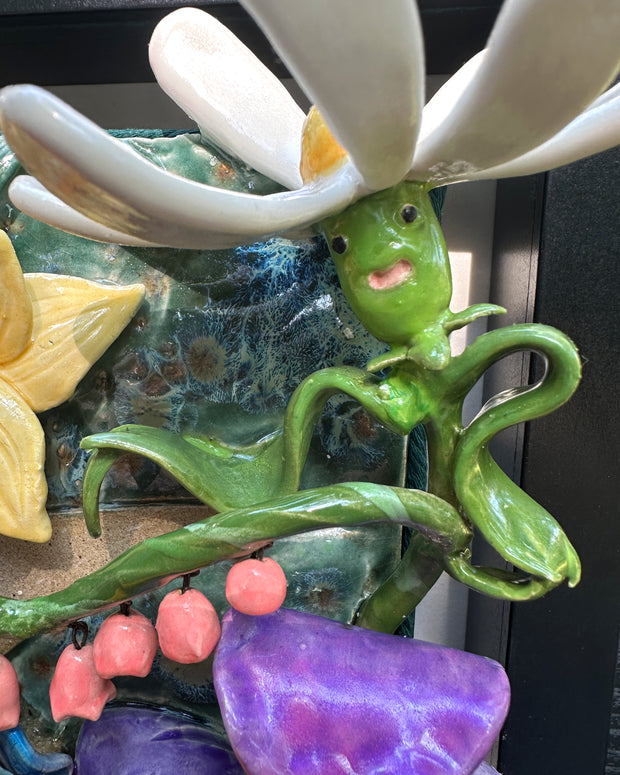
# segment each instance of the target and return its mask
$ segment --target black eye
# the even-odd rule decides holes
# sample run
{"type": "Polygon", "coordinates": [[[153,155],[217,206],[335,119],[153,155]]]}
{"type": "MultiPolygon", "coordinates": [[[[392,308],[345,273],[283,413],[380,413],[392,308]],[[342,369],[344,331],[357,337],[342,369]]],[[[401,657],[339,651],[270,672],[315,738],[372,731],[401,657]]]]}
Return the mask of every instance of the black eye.
{"type": "Polygon", "coordinates": [[[402,208],[400,212],[401,217],[405,223],[411,223],[416,220],[417,215],[417,211],[416,207],[410,204],[405,204],[402,208]]]}
{"type": "Polygon", "coordinates": [[[347,238],[341,235],[338,235],[331,240],[331,248],[335,254],[344,254],[348,247],[348,242],[347,238]]]}

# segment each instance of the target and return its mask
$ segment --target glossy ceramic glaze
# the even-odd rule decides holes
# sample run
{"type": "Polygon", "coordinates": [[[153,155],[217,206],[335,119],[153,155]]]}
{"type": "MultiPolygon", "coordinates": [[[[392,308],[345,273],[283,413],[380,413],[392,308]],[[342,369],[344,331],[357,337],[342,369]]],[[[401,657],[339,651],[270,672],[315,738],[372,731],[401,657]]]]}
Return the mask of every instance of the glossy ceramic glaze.
{"type": "Polygon", "coordinates": [[[38,273],[24,275],[9,237],[0,230],[0,320],[0,433],[2,440],[0,459],[5,483],[0,494],[0,533],[11,537],[43,543],[51,537],[51,525],[46,509],[47,488],[44,473],[45,450],[44,433],[34,413],[44,411],[65,401],[88,370],[127,325],[143,298],[144,289],[142,285],[120,286],[104,285],[80,278],[38,273]]]}
{"type": "MultiPolygon", "coordinates": [[[[193,434],[210,427],[224,442],[243,444],[277,429],[287,402],[296,385],[317,366],[345,361],[361,365],[384,348],[359,325],[343,297],[329,255],[322,242],[276,240],[250,249],[217,253],[131,249],[84,241],[40,224],[8,205],[7,185],[21,169],[2,140],[2,225],[16,246],[25,271],[85,275],[90,279],[106,277],[123,285],[143,283],[147,298],[134,322],[83,380],[69,401],[43,414],[49,506],[61,519],[65,509],[79,505],[87,455],[78,447],[82,436],[126,422],[144,422],[175,435],[178,431],[193,434]]],[[[268,553],[285,567],[289,583],[287,605],[350,621],[361,599],[386,578],[400,555],[400,527],[395,524],[333,532],[321,538],[308,534],[282,540],[268,553]]],[[[404,477],[404,441],[388,432],[346,397],[333,397],[314,435],[303,479],[305,486],[361,476],[398,485],[404,477]]],[[[155,131],[155,137],[127,139],[134,148],[163,167],[217,185],[265,193],[278,187],[238,163],[199,144],[197,134],[164,139],[155,131]]],[[[76,734],[72,720],[55,726],[50,715],[48,692],[54,664],[71,638],[61,631],[28,640],[11,656],[20,674],[27,732],[46,737],[49,751],[76,734]]],[[[218,715],[208,663],[183,667],[158,654],[148,679],[115,678],[120,697],[176,707],[208,719],[218,715]]],[[[107,478],[101,495],[106,505],[171,504],[193,499],[191,495],[150,460],[136,458],[119,463],[107,478]]],[[[229,562],[205,571],[191,583],[211,599],[220,614],[226,609],[225,583],[229,562]]],[[[155,621],[160,600],[180,584],[175,582],[136,601],[135,607],[155,621]]],[[[100,615],[88,620],[93,636],[103,619],[100,615]]],[[[96,588],[87,584],[82,589],[85,604],[96,588]]],[[[111,510],[108,519],[126,519],[111,510]]]]}
{"type": "MultiPolygon", "coordinates": [[[[2,96],[6,135],[26,164],[70,204],[77,193],[82,212],[122,231],[132,220],[134,237],[173,242],[217,247],[232,236],[229,208],[235,209],[238,242],[267,222],[262,217],[277,206],[278,218],[269,222],[274,229],[287,230],[298,204],[308,195],[301,225],[318,218],[313,202],[323,198],[323,216],[363,196],[344,215],[323,221],[333,254],[341,257],[340,274],[345,292],[364,323],[392,347],[387,356],[370,361],[368,372],[393,367],[384,380],[350,369],[330,368],[311,376],[299,386],[288,406],[282,430],[244,445],[223,443],[216,437],[172,436],[149,427],[131,426],[83,441],[85,449],[95,450],[84,480],[85,514],[91,533],[100,532],[97,509],[99,487],[108,470],[127,451],[139,452],[168,469],[189,491],[222,512],[290,494],[299,487],[313,428],[330,395],[346,392],[388,428],[404,434],[424,422],[429,445],[431,491],[456,508],[460,508],[499,552],[519,569],[515,575],[472,568],[467,552],[445,553],[419,535],[398,570],[402,577],[365,601],[359,614],[364,623],[390,630],[407,614],[444,569],[476,589],[511,599],[535,598],[565,579],[576,584],[580,571],[577,556],[556,522],[505,477],[486,452],[488,441],[504,427],[551,411],[571,396],[579,377],[579,360],[571,342],[553,330],[528,327],[487,334],[458,359],[451,359],[446,333],[498,308],[485,304],[454,314],[449,311],[450,281],[443,243],[422,184],[411,183],[364,197],[377,183],[371,157],[354,121],[354,110],[336,103],[314,55],[298,55],[294,46],[300,27],[279,16],[268,2],[260,6],[257,17],[323,113],[326,126],[351,157],[308,181],[297,196],[235,197],[218,189],[172,179],[39,90],[9,90],[2,96]],[[494,361],[516,350],[533,348],[543,353],[551,367],[546,379],[530,391],[498,397],[467,430],[461,426],[462,401],[474,383],[494,361]],[[149,214],[150,198],[174,192],[174,205],[154,223],[149,214]],[[45,154],[35,138],[44,136],[47,147],[54,145],[56,164],[49,174],[42,163],[45,154]],[[79,141],[90,154],[87,168],[80,168],[79,141]],[[423,584],[415,567],[422,557],[427,568],[423,584]],[[398,309],[412,309],[406,317],[393,314],[398,309]],[[385,606],[385,594],[400,599],[385,606]],[[384,620],[380,608],[395,612],[384,620]],[[208,202],[218,203],[211,218],[208,202]],[[351,183],[344,198],[340,186],[351,183]],[[107,191],[104,203],[96,191],[107,191]]],[[[540,110],[511,149],[480,131],[457,138],[451,122],[449,143],[438,125],[431,135],[422,135],[414,161],[444,149],[443,161],[428,161],[424,178],[436,182],[446,169],[455,180],[465,168],[475,172],[543,142],[606,87],[617,65],[617,50],[608,33],[588,17],[587,25],[599,48],[573,89],[558,88],[552,100],[555,111],[540,110]]],[[[533,17],[542,23],[553,10],[553,0],[535,5],[507,2],[485,54],[456,81],[476,109],[475,126],[495,131],[506,124],[506,103],[489,114],[481,104],[512,84],[511,67],[525,67],[520,45],[533,17]],[[494,62],[506,50],[502,78],[493,82],[494,62]]],[[[178,75],[185,102],[196,88],[195,105],[216,100],[199,78],[193,87],[188,81],[189,65],[176,38],[185,30],[198,29],[188,56],[209,56],[217,41],[235,47],[228,34],[206,18],[184,13],[170,18],[150,51],[155,67],[161,58],[171,90],[178,75]]],[[[545,73],[573,55],[572,38],[584,39],[584,27],[573,9],[563,17],[563,34],[531,58],[545,73]]],[[[362,16],[345,46],[402,22],[401,36],[415,38],[418,20],[396,0],[375,26],[362,16]]],[[[406,132],[393,136],[386,163],[391,175],[410,154],[422,100],[411,107],[393,118],[395,126],[407,122],[410,145],[403,143],[406,132]]],[[[404,74],[416,81],[421,59],[398,44],[388,53],[374,43],[378,72],[400,58],[404,74]]],[[[515,116],[537,105],[538,93],[507,90],[515,116]]],[[[201,131],[207,135],[209,120],[224,127],[227,113],[218,108],[201,116],[201,131]]],[[[341,82],[359,86],[360,69],[345,67],[341,82]]],[[[224,94],[241,102],[241,92],[227,84],[224,94]]],[[[317,32],[323,22],[313,13],[307,21],[317,32]]],[[[254,148],[252,130],[247,127],[245,150],[254,148]]],[[[270,78],[255,63],[262,87],[270,78]]]]}
{"type": "Polygon", "coordinates": [[[85,722],[78,738],[76,752],[76,775],[139,775],[170,775],[174,773],[185,775],[242,775],[243,771],[220,729],[207,727],[185,716],[156,708],[132,706],[107,708],[98,722],[85,722]]]}
{"type": "Polygon", "coordinates": [[[116,696],[116,689],[110,680],[102,678],[96,671],[92,644],[88,643],[79,648],[72,644],[66,647],[58,660],[51,683],[49,695],[52,715],[55,721],[59,722],[71,717],[95,720],[100,716],[104,706],[116,696]]]}
{"type": "MultiPolygon", "coordinates": [[[[332,367],[313,374],[298,386],[288,406],[281,433],[234,451],[212,440],[170,438],[150,428],[128,426],[84,440],[84,446],[97,449],[90,462],[84,485],[86,522],[94,533],[98,530],[97,493],[102,479],[118,457],[126,451],[141,452],[162,463],[206,502],[224,486],[229,505],[247,496],[248,486],[260,472],[262,486],[271,487],[271,497],[256,506],[225,511],[187,533],[180,531],[165,538],[169,573],[184,573],[242,550],[230,533],[228,542],[207,541],[196,556],[198,531],[206,538],[223,524],[232,526],[247,517],[244,548],[250,552],[260,544],[321,522],[323,512],[344,527],[365,511],[351,495],[368,491],[369,485],[351,483],[342,490],[326,488],[296,494],[315,422],[330,395],[344,391],[389,428],[403,435],[424,422],[429,449],[429,489],[451,516],[461,503],[469,518],[492,545],[519,569],[514,573],[473,567],[460,542],[470,525],[462,516],[450,517],[437,536],[434,518],[429,521],[427,493],[410,493],[414,505],[390,516],[407,524],[425,524],[428,531],[421,531],[387,584],[365,600],[358,614],[366,626],[393,632],[444,569],[476,590],[512,600],[533,599],[565,580],[574,586],[581,575],[577,554],[556,521],[503,473],[488,453],[488,440],[513,423],[540,416],[568,400],[579,382],[580,361],[573,343],[559,332],[546,326],[522,325],[487,333],[440,370],[428,370],[405,352],[388,355],[393,371],[384,379],[357,369],[332,367]],[[550,366],[545,378],[526,391],[509,391],[493,399],[467,428],[462,427],[462,404],[477,379],[499,358],[522,349],[534,349],[545,356],[550,366]],[[424,581],[416,563],[424,556],[424,581]],[[211,481],[204,473],[208,470],[216,474],[211,481]],[[295,515],[282,521],[280,513],[295,515]]],[[[115,577],[123,567],[130,568],[136,581],[124,591],[128,597],[162,576],[150,570],[159,556],[156,542],[145,542],[96,575],[97,583],[119,595],[115,577]]],[[[80,581],[60,595],[29,602],[25,608],[40,617],[38,626],[62,616],[63,607],[82,603],[80,581]]],[[[395,497],[402,508],[403,494],[395,488],[377,487],[367,505],[395,497]]],[[[95,584],[95,575],[83,583],[95,584]]],[[[0,618],[9,623],[0,607],[0,618]]]]}
{"type": "MultiPolygon", "coordinates": [[[[48,506],[55,511],[79,505],[87,455],[78,447],[83,436],[127,422],[142,422],[174,434],[210,431],[225,442],[241,444],[276,431],[286,403],[297,384],[317,366],[343,361],[361,365],[383,347],[364,331],[346,304],[324,246],[315,240],[292,243],[284,240],[223,253],[133,250],[75,239],[28,218],[5,204],[3,226],[17,245],[25,270],[70,273],[79,271],[95,278],[107,277],[121,284],[141,282],[147,287],[146,300],[132,326],[79,385],[70,402],[42,416],[46,437],[46,475],[49,489],[48,506]]],[[[402,482],[404,445],[350,401],[335,396],[316,431],[304,476],[304,486],[362,476],[391,483],[402,482]]],[[[276,186],[247,168],[199,145],[197,134],[175,138],[131,139],[132,146],[161,166],[221,186],[261,192],[273,191],[276,186]]],[[[191,495],[150,461],[134,459],[115,466],[100,492],[104,503],[111,505],[188,501],[191,495]]],[[[300,601],[305,590],[321,584],[309,578],[320,569],[321,542],[313,553],[282,545],[281,551],[297,564],[290,570],[310,585],[296,583],[292,591],[300,601]]],[[[2,202],[7,202],[7,185],[20,170],[13,156],[4,145],[2,202]]],[[[389,540],[376,542],[382,554],[368,568],[391,564],[389,540]]],[[[364,551],[365,538],[359,533],[356,551],[364,551]]],[[[392,552],[398,552],[399,538],[394,533],[392,552]]],[[[333,601],[342,607],[340,594],[333,601]]]]}
{"type": "Polygon", "coordinates": [[[338,215],[322,223],[322,229],[332,253],[343,289],[357,315],[370,332],[393,347],[405,347],[411,359],[415,357],[428,368],[436,370],[444,367],[451,356],[447,333],[452,286],[448,254],[440,227],[425,187],[411,183],[402,183],[389,190],[365,198],[338,215]]]}
{"type": "Polygon", "coordinates": [[[73,759],[68,755],[61,753],[41,753],[32,747],[20,726],[5,732],[0,732],[0,775],[72,775],[74,770],[73,759]]]}
{"type": "Polygon", "coordinates": [[[500,665],[487,659],[422,642],[368,631],[282,608],[274,614],[253,618],[232,610],[226,614],[214,664],[214,679],[226,728],[236,754],[249,775],[302,775],[313,771],[331,775],[352,771],[358,775],[388,771],[394,775],[435,775],[441,772],[469,775],[484,757],[502,726],[509,705],[509,681],[500,665]]]}
{"type": "Polygon", "coordinates": [[[614,145],[619,139],[620,94],[613,90],[601,97],[619,69],[617,43],[620,25],[614,0],[597,0],[587,8],[557,0],[506,0],[485,51],[479,53],[424,107],[424,59],[417,7],[408,0],[391,0],[377,8],[354,9],[346,2],[296,7],[286,15],[275,0],[246,0],[245,4],[348,156],[343,164],[301,185],[299,170],[302,113],[277,80],[222,24],[194,9],[181,9],[167,17],[152,37],[150,62],[164,89],[197,121],[203,135],[292,190],[260,198],[226,192],[178,178],[152,165],[111,138],[67,106],[35,87],[11,87],[3,91],[0,108],[3,131],[35,180],[17,181],[12,189],[15,204],[36,217],[86,236],[135,244],[153,243],[182,247],[223,248],[310,225],[339,212],[358,199],[409,178],[435,185],[467,179],[525,174],[564,164],[614,145]],[[338,46],[333,45],[333,30],[338,28],[338,46]],[[113,230],[114,236],[102,236],[102,229],[113,230]]]}
{"type": "Polygon", "coordinates": [[[221,634],[221,629],[218,615],[210,601],[197,589],[170,591],[160,603],[157,614],[156,625],[160,648],[167,658],[179,663],[190,664],[201,662],[211,654],[221,634]]]}
{"type": "Polygon", "coordinates": [[[226,586],[226,597],[231,606],[237,610],[249,615],[263,615],[275,612],[284,602],[286,596],[287,586],[286,577],[281,567],[272,558],[255,559],[251,558],[234,564],[228,574],[226,586]]]}
{"type": "MultiPolygon", "coordinates": [[[[90,436],[82,446],[93,453],[84,478],[85,516],[92,535],[102,532],[98,515],[100,484],[127,451],[137,453],[172,474],[189,492],[221,513],[209,520],[139,545],[110,564],[56,594],[29,601],[0,600],[0,629],[20,635],[30,634],[160,587],[175,575],[248,554],[276,538],[321,527],[341,527],[376,521],[409,525],[417,532],[395,572],[353,612],[363,625],[392,632],[445,570],[474,589],[511,600],[536,598],[564,580],[577,584],[580,571],[577,555],[556,521],[503,474],[488,454],[488,442],[505,427],[551,412],[570,397],[579,379],[579,359],[573,344],[559,332],[542,326],[517,326],[483,335],[460,356],[452,359],[446,334],[497,308],[483,304],[455,314],[449,312],[450,282],[443,245],[425,193],[433,185],[494,174],[519,174],[608,147],[618,134],[597,127],[620,110],[620,100],[614,90],[600,97],[618,70],[618,19],[610,0],[598,0],[586,15],[577,4],[564,8],[558,0],[507,0],[487,48],[422,112],[423,65],[417,12],[408,0],[391,0],[379,11],[337,2],[323,15],[312,5],[283,17],[274,1],[245,3],[324,117],[328,150],[338,143],[343,151],[335,164],[318,161],[300,186],[294,149],[303,147],[299,112],[274,80],[221,25],[190,11],[169,17],[154,38],[150,57],[167,90],[199,120],[201,133],[294,190],[233,190],[177,174],[106,134],[48,94],[34,87],[12,87],[0,96],[1,122],[8,139],[34,179],[12,183],[13,201],[32,214],[80,234],[144,247],[149,244],[218,250],[322,224],[338,266],[346,295],[364,324],[391,348],[363,365],[333,358],[312,364],[313,373],[290,388],[270,420],[243,426],[237,413],[231,439],[221,432],[219,405],[205,434],[204,425],[163,427],[153,420],[90,436]],[[342,393],[378,423],[403,436],[423,423],[428,440],[430,493],[365,482],[320,480],[321,486],[298,490],[324,406],[342,393]],[[545,356],[549,370],[538,385],[496,396],[469,426],[462,427],[462,400],[491,364],[511,353],[532,348],[545,356]],[[472,567],[468,547],[473,525],[516,571],[472,567]],[[216,52],[233,53],[238,62],[227,80],[223,60],[214,62],[222,78],[190,74],[211,61],[216,52]],[[272,96],[283,116],[270,146],[263,136],[270,120],[253,121],[253,112],[268,113],[272,96]],[[334,22],[342,33],[337,50],[332,45],[334,22]],[[413,310],[403,320],[397,309],[413,310]],[[311,35],[313,47],[299,45],[311,35]],[[364,64],[354,54],[364,49],[364,64]]],[[[219,334],[199,335],[183,359],[181,334],[161,359],[186,362],[195,381],[219,384],[232,372],[219,334]]],[[[489,743],[476,728],[473,754],[458,747],[466,735],[453,740],[463,774],[476,766],[489,743]]],[[[342,719],[355,731],[369,677],[365,675],[342,719]]],[[[159,396],[173,392],[168,377],[144,386],[159,396]]],[[[384,758],[401,755],[396,743],[381,753],[384,758]]],[[[289,756],[286,739],[271,758],[289,756]]],[[[478,699],[469,694],[463,705],[475,705],[478,699]]],[[[140,384],[149,371],[137,370],[140,384]]]]}
{"type": "Polygon", "coordinates": [[[148,618],[136,610],[114,614],[107,618],[99,629],[93,642],[93,653],[96,672],[103,678],[109,679],[119,676],[127,676],[146,677],[150,671],[158,648],[158,638],[154,626],[148,618]]]}
{"type": "Polygon", "coordinates": [[[18,725],[20,714],[20,695],[18,678],[14,668],[9,660],[5,656],[0,656],[0,731],[4,731],[12,729],[18,725]]]}

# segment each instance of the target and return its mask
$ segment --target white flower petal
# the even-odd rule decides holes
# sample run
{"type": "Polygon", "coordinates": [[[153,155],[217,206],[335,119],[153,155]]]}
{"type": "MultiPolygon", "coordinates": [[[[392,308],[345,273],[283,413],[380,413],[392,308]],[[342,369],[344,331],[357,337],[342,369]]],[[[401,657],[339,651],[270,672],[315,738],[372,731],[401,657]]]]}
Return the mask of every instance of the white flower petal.
{"type": "Polygon", "coordinates": [[[505,164],[476,173],[473,179],[489,179],[513,177],[533,174],[571,163],[590,155],[609,149],[620,143],[620,85],[609,90],[588,109],[550,140],[526,154],[505,164]]]}
{"type": "MultiPolygon", "coordinates": [[[[423,112],[418,144],[424,144],[442,124],[454,106],[461,98],[464,93],[476,76],[483,62],[486,53],[486,49],[479,52],[469,60],[438,90],[424,107],[423,112]]],[[[415,174],[411,173],[409,177],[415,178],[415,174]]]]}
{"type": "Polygon", "coordinates": [[[278,79],[229,30],[208,14],[195,8],[182,8],[166,16],[155,29],[148,48],[151,66],[161,87],[198,124],[203,135],[224,150],[242,159],[254,168],[291,189],[299,188],[302,184],[299,170],[302,126],[305,116],[278,79]]]}
{"type": "Polygon", "coordinates": [[[9,196],[14,205],[23,212],[30,216],[51,226],[76,235],[101,242],[137,246],[153,246],[153,243],[130,236],[104,226],[83,215],[66,204],[52,194],[33,177],[25,175],[21,175],[14,179],[9,187],[9,196]]]}
{"type": "Polygon", "coordinates": [[[586,3],[573,0],[506,0],[488,43],[487,52],[476,76],[433,134],[426,137],[416,150],[413,167],[417,177],[438,182],[472,178],[477,171],[509,161],[544,143],[580,114],[612,81],[620,65],[620,5],[617,0],[590,0],[586,3]]]}
{"type": "Polygon", "coordinates": [[[352,164],[344,164],[338,172],[296,191],[260,196],[225,190],[190,181],[161,169],[104,131],[54,96],[35,86],[5,88],[0,97],[1,124],[8,142],[26,168],[54,195],[89,218],[117,231],[152,243],[187,248],[218,248],[249,243],[286,230],[310,225],[341,209],[366,192],[352,164]]]}
{"type": "Polygon", "coordinates": [[[242,0],[264,31],[306,93],[318,107],[334,136],[347,151],[370,189],[379,190],[395,184],[404,178],[411,164],[424,96],[423,44],[416,4],[410,0],[389,0],[357,3],[347,0],[289,0],[283,5],[282,0],[242,0]]]}
{"type": "Polygon", "coordinates": [[[598,107],[610,101],[611,100],[615,100],[620,92],[620,82],[617,85],[605,91],[595,100],[588,106],[588,110],[598,107]]]}

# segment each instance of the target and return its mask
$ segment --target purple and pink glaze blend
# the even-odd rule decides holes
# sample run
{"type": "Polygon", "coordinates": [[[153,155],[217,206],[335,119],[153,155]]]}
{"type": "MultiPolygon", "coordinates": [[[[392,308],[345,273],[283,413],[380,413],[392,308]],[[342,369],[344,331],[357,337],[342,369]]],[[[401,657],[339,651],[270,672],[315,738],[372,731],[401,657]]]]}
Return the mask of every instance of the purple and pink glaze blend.
{"type": "Polygon", "coordinates": [[[222,621],[222,637],[214,660],[214,681],[226,729],[241,768],[230,751],[217,744],[209,730],[189,720],[146,708],[109,708],[98,722],[84,724],[75,757],[78,775],[107,775],[112,757],[125,775],[148,771],[152,775],[166,775],[170,773],[235,775],[244,771],[251,775],[430,775],[493,775],[496,771],[482,761],[500,731],[508,709],[510,689],[503,667],[488,659],[431,644],[377,633],[291,610],[281,609],[272,614],[254,618],[230,609],[222,621]]]}

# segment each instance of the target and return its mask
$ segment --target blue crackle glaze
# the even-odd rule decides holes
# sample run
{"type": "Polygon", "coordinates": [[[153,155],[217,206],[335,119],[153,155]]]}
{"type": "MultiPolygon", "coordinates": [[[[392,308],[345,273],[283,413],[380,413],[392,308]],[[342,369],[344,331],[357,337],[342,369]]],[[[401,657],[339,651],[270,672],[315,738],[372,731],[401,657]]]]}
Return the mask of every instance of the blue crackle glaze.
{"type": "MultiPolygon", "coordinates": [[[[308,374],[324,365],[362,365],[386,348],[358,323],[340,289],[333,263],[321,236],[293,241],[280,238],[234,250],[205,252],[173,249],[142,249],[105,245],[73,237],[26,217],[10,205],[7,194],[8,183],[21,170],[0,136],[0,226],[10,235],[24,271],[63,273],[120,283],[144,282],[147,297],[136,318],[79,385],[70,401],[40,416],[46,435],[46,473],[49,490],[48,509],[58,515],[81,505],[81,484],[88,454],[78,448],[82,436],[134,421],[178,432],[206,433],[229,443],[250,443],[278,428],[291,393],[308,374]]],[[[290,581],[286,605],[344,621],[350,620],[360,601],[390,573],[401,553],[400,529],[384,525],[377,530],[338,531],[327,540],[307,535],[280,541],[269,553],[283,565],[290,581]]],[[[345,397],[333,396],[315,434],[301,484],[305,487],[359,479],[388,484],[403,484],[406,442],[390,433],[345,397]]],[[[179,666],[159,655],[148,679],[118,679],[119,699],[173,707],[211,721],[219,716],[209,660],[198,666],[179,666]]],[[[156,163],[204,182],[260,193],[276,191],[277,186],[243,165],[199,144],[195,135],[174,138],[126,139],[156,163]]],[[[170,504],[191,500],[191,496],[148,459],[129,456],[121,460],[106,479],[101,505],[131,507],[147,503],[170,504]]],[[[47,691],[56,659],[68,641],[65,633],[41,636],[24,642],[10,655],[22,683],[22,697],[36,724],[51,725],[47,691]]],[[[206,593],[221,614],[228,607],[223,594],[227,562],[204,571],[192,584],[206,593]]],[[[136,608],[151,617],[170,586],[136,601],[136,608]]],[[[57,742],[71,740],[77,732],[77,721],[56,727],[57,742]]],[[[88,621],[93,636],[101,622],[100,615],[88,621]]]]}

